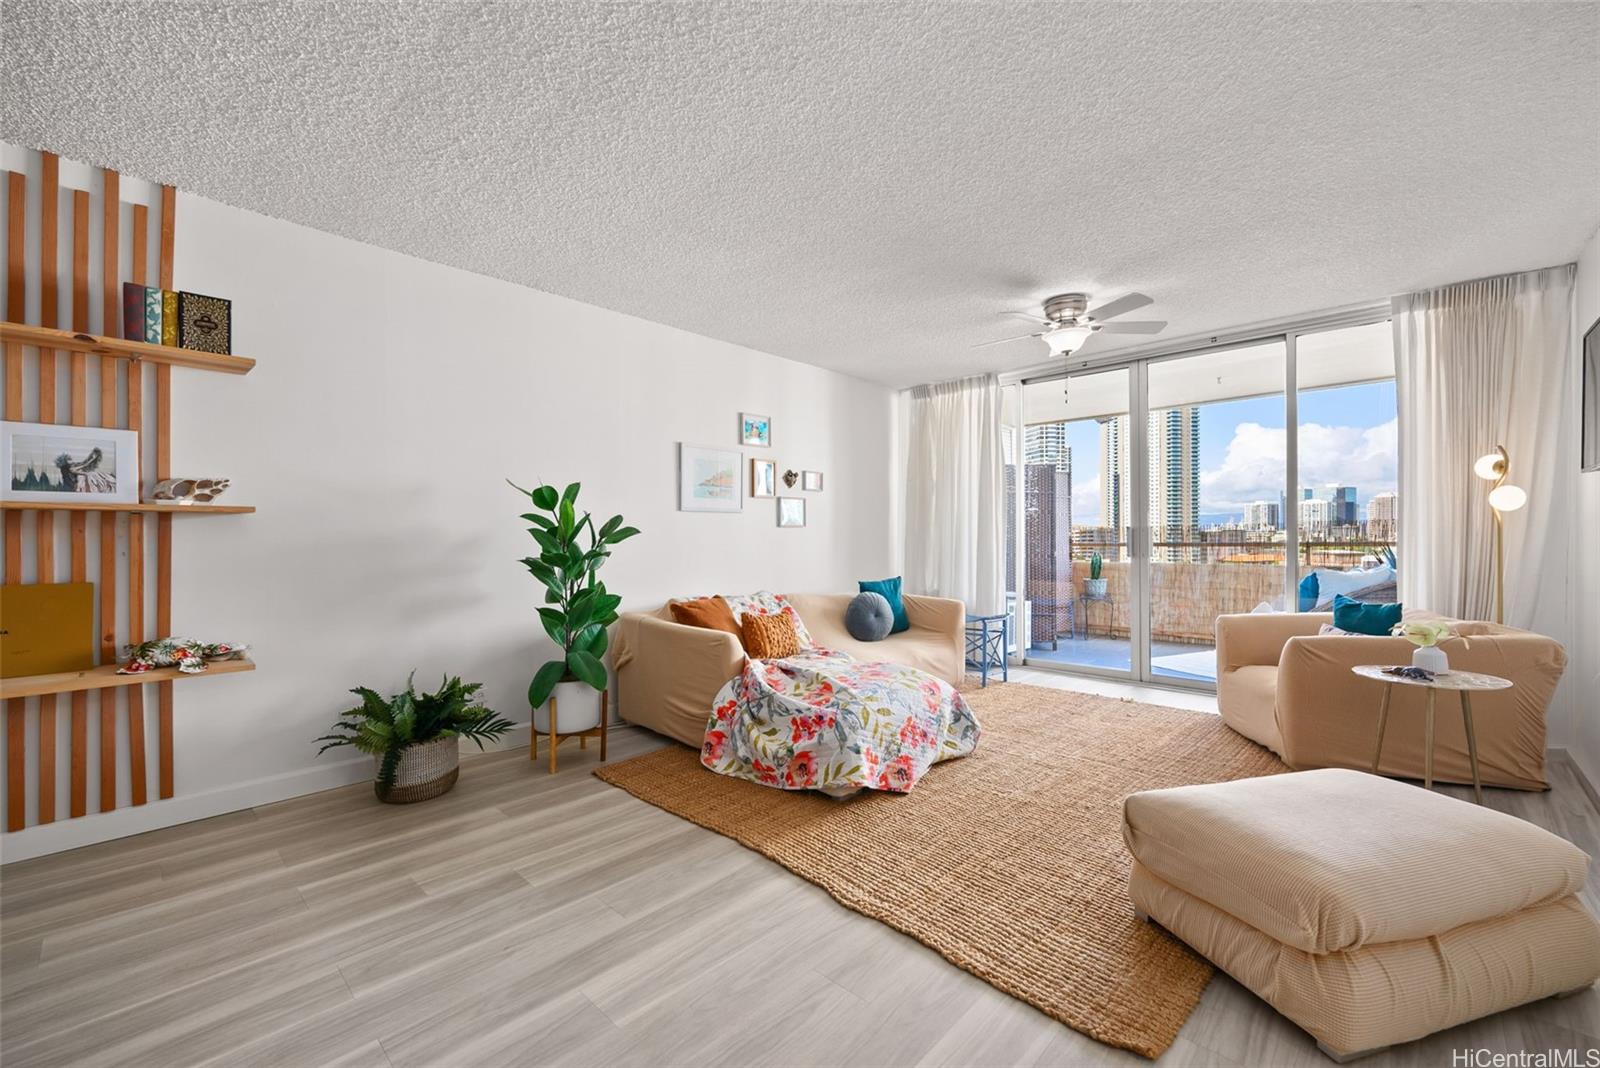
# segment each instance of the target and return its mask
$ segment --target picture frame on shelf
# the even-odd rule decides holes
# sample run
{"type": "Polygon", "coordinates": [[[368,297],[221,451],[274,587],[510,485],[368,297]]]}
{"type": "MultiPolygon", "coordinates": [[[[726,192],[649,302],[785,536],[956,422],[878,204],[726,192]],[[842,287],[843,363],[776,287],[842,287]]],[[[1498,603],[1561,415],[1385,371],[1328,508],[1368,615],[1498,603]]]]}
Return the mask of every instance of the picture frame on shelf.
{"type": "Polygon", "coordinates": [[[738,450],[679,443],[679,510],[705,512],[741,512],[743,505],[743,454],[738,450]]]}
{"type": "Polygon", "coordinates": [[[66,501],[132,505],[140,500],[138,432],[131,430],[0,421],[0,469],[5,475],[0,487],[0,500],[46,505],[66,501]]]}
{"type": "Polygon", "coordinates": [[[802,472],[802,490],[809,492],[821,492],[823,488],[823,474],[819,471],[806,470],[802,472]]]}
{"type": "Polygon", "coordinates": [[[806,499],[800,498],[779,497],[777,501],[777,525],[782,528],[794,528],[806,526],[806,499]]]}
{"type": "Polygon", "coordinates": [[[771,420],[769,416],[745,412],[740,412],[740,444],[746,446],[771,447],[771,420]]]}
{"type": "Polygon", "coordinates": [[[778,476],[775,461],[751,458],[751,482],[750,497],[755,498],[772,498],[777,496],[776,489],[778,476]]]}

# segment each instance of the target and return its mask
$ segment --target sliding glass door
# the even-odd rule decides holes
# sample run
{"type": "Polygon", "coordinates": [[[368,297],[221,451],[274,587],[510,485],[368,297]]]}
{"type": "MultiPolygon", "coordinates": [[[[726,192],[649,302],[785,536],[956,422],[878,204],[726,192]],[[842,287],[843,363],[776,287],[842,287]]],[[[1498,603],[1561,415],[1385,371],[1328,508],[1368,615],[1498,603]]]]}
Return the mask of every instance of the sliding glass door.
{"type": "Polygon", "coordinates": [[[1131,374],[1127,367],[1022,385],[1023,424],[1017,474],[1007,474],[1022,487],[1019,512],[1022,548],[1019,575],[1023,592],[1017,618],[1029,661],[1128,675],[1134,669],[1130,628],[1134,604],[1131,540],[1133,517],[1128,454],[1131,374]]]}
{"type": "Polygon", "coordinates": [[[1040,666],[1197,688],[1215,686],[1215,620],[1221,613],[1326,609],[1336,591],[1367,600],[1393,599],[1397,562],[1396,423],[1392,346],[1388,321],[1373,319],[1104,364],[1019,383],[1007,395],[1008,576],[1018,657],[1040,666]]]}
{"type": "Polygon", "coordinates": [[[1208,684],[1215,683],[1215,620],[1219,614],[1249,612],[1260,603],[1280,604],[1285,587],[1285,545],[1279,520],[1288,495],[1285,452],[1285,341],[1277,339],[1150,362],[1146,367],[1148,478],[1145,509],[1151,541],[1147,565],[1151,679],[1208,684]]]}

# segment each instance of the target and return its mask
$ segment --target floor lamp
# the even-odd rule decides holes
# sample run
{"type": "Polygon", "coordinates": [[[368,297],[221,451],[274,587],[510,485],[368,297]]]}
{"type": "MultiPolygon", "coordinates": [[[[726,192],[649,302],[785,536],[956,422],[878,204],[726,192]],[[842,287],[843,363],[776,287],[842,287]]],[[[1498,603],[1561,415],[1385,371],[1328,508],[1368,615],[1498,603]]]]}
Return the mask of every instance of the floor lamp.
{"type": "Polygon", "coordinates": [[[1503,445],[1497,445],[1494,452],[1479,457],[1472,468],[1479,478],[1494,483],[1487,498],[1494,516],[1495,589],[1494,604],[1494,622],[1504,624],[1504,582],[1503,513],[1519,510],[1526,504],[1527,494],[1523,489],[1506,481],[1509,473],[1509,456],[1503,445]]]}

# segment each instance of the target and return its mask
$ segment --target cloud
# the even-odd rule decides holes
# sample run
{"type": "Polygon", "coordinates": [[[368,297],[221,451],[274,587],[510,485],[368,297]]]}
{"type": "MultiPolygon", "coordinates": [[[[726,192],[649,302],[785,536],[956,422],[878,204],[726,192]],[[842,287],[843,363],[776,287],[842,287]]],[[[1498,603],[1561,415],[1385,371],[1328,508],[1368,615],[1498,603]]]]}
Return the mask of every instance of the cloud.
{"type": "Polygon", "coordinates": [[[1072,497],[1073,525],[1096,526],[1101,525],[1104,508],[1100,492],[1100,476],[1096,474],[1080,480],[1075,476],[1072,497]]]}
{"type": "MultiPolygon", "coordinates": [[[[1299,462],[1301,487],[1312,487],[1330,483],[1355,486],[1362,504],[1375,493],[1396,488],[1397,423],[1394,419],[1374,427],[1332,426],[1304,422],[1299,431],[1299,462]]],[[[1220,467],[1201,471],[1201,513],[1242,512],[1247,503],[1257,500],[1277,501],[1284,488],[1286,430],[1248,422],[1237,424],[1220,467]]]]}

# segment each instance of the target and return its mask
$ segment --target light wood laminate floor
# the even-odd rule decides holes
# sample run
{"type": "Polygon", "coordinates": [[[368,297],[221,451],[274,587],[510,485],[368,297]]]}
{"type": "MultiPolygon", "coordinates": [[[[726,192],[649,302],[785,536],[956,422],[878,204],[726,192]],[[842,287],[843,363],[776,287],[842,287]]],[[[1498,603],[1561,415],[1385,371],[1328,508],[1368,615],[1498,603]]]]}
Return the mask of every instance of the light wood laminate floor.
{"type": "MultiPolygon", "coordinates": [[[[1132,1065],[1143,1059],[1095,1043],[949,964],[914,941],[834,903],[824,892],[726,838],[683,822],[591,777],[596,754],[568,748],[555,778],[515,751],[466,758],[454,792],[419,806],[381,806],[367,786],[349,787],[0,869],[0,1056],[7,1068],[29,1065],[643,1065],[1132,1065]]],[[[1307,1037],[1227,977],[1219,974],[1162,1065],[1328,1065],[1307,1037]]],[[[1451,1051],[1600,1047],[1600,993],[1538,1003],[1377,1056],[1365,1066],[1451,1065],[1451,1051]]],[[[1558,761],[1550,794],[1488,790],[1490,804],[1550,828],[1594,854],[1600,851],[1600,819],[1568,765],[1558,761]]],[[[611,735],[616,760],[664,744],[648,732],[624,728],[611,735]]],[[[1045,672],[1013,671],[1013,680],[1072,687],[1080,684],[1045,672]]],[[[1182,694],[1182,704],[1203,707],[1209,699],[1182,694]]]]}

